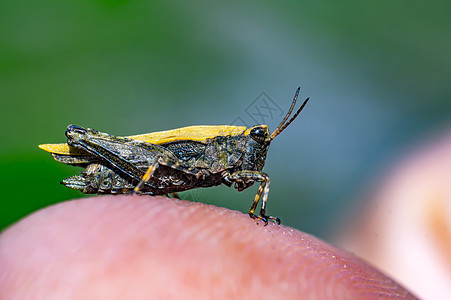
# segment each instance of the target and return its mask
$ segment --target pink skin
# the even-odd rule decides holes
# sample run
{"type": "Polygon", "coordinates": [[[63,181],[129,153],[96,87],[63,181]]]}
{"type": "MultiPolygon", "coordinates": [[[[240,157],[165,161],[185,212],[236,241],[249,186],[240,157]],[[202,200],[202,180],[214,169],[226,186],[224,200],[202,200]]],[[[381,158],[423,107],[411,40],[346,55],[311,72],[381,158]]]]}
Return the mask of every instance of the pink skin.
{"type": "Polygon", "coordinates": [[[4,231],[0,237],[0,299],[232,299],[297,299],[304,298],[327,299],[375,299],[381,297],[407,299],[414,299],[411,294],[397,283],[363,261],[316,238],[288,227],[271,224],[266,226],[242,213],[214,206],[160,197],[138,196],[102,196],[70,201],[43,209],[25,218],[4,231]]]}
{"type": "Polygon", "coordinates": [[[363,257],[401,283],[423,299],[451,299],[451,135],[451,130],[447,132],[437,134],[420,143],[402,158],[401,162],[392,166],[390,171],[383,175],[380,181],[361,203],[366,205],[364,210],[357,211],[349,225],[350,230],[340,230],[336,236],[341,236],[341,245],[363,257]]]}

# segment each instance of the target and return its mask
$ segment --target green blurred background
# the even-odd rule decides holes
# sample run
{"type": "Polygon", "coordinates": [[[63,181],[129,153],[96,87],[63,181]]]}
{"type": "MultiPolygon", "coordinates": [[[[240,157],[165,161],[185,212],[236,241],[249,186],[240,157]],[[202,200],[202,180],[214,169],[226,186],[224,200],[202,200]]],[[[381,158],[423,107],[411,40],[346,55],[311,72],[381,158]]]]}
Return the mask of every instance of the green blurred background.
{"type": "MultiPolygon", "coordinates": [[[[68,124],[75,124],[118,135],[128,135],[200,124],[229,124],[238,118],[249,125],[254,125],[245,110],[264,91],[285,113],[296,89],[301,84],[302,98],[311,97],[311,101],[299,118],[272,143],[265,169],[272,179],[268,209],[270,214],[281,217],[283,223],[326,238],[351,208],[357,205],[358,195],[420,139],[446,126],[451,127],[451,27],[449,22],[451,2],[440,0],[418,3],[407,1],[277,1],[230,2],[221,4],[197,1],[87,1],[83,0],[45,1],[0,1],[0,115],[2,143],[0,161],[1,190],[0,229],[30,213],[57,202],[85,196],[60,185],[59,181],[82,170],[56,163],[49,155],[36,147],[41,143],[65,142],[64,132],[68,124]]],[[[240,193],[224,186],[185,193],[183,197],[247,212],[257,187],[240,193]]],[[[264,119],[273,130],[282,118],[277,115],[264,119]]]]}

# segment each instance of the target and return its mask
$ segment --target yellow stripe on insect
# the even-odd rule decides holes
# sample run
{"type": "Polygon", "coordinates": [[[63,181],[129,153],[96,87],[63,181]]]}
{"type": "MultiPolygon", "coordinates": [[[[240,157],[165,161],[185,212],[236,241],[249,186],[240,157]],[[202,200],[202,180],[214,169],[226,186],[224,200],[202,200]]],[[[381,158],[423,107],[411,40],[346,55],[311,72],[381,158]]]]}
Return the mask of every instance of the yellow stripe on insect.
{"type": "Polygon", "coordinates": [[[235,136],[240,134],[247,128],[243,126],[219,125],[201,125],[199,126],[191,126],[170,130],[137,135],[132,136],[128,136],[128,138],[142,141],[155,144],[163,144],[167,143],[181,140],[202,141],[218,136],[235,136]]]}
{"type": "MultiPolygon", "coordinates": [[[[126,136],[126,138],[137,140],[158,145],[176,141],[187,140],[200,142],[219,136],[237,136],[247,129],[243,126],[219,125],[201,125],[199,126],[190,126],[164,131],[155,132],[137,135],[126,136]]],[[[62,143],[58,144],[45,144],[39,145],[39,148],[45,151],[52,153],[64,155],[81,155],[86,153],[82,151],[70,146],[66,143],[62,143]]]]}

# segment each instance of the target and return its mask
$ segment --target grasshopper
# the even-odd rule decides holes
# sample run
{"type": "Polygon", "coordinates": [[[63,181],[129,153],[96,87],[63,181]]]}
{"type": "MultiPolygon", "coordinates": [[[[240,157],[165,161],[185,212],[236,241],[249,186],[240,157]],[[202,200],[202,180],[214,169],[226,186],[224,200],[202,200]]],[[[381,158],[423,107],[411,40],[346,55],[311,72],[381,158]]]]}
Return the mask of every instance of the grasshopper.
{"type": "Polygon", "coordinates": [[[152,195],[166,195],[195,188],[210,187],[224,184],[230,187],[234,184],[235,189],[241,192],[257,182],[261,182],[248,213],[251,218],[261,220],[267,225],[269,219],[280,225],[280,218],[266,215],[266,208],[270,184],[269,176],[262,172],[270,143],[278,135],[299,115],[309,99],[308,97],[293,116],[288,120],[295,106],[301,88],[298,88],[288,112],[276,129],[271,134],[267,125],[258,125],[248,128],[241,126],[192,126],[171,130],[124,137],[111,135],[75,125],[69,125],[66,130],[67,144],[48,144],[38,145],[42,149],[51,153],[54,159],[62,163],[84,167],[85,169],[81,174],[67,178],[61,182],[64,186],[90,194],[128,194],[132,193],[152,195]],[[261,199],[260,215],[256,215],[255,211],[261,199]]]}

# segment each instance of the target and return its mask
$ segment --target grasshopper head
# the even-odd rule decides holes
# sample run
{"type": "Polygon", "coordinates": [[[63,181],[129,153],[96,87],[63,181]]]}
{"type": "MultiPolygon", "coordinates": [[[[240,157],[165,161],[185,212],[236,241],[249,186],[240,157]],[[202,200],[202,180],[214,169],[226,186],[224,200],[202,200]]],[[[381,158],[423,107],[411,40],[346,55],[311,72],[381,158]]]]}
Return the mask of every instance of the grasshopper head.
{"type": "Polygon", "coordinates": [[[85,141],[89,138],[92,137],[100,138],[109,136],[108,134],[102,133],[90,128],[86,128],[86,129],[80,126],[76,125],[69,125],[66,130],[65,134],[67,137],[67,143],[72,146],[73,146],[80,143],[80,142],[85,141]]]}
{"type": "Polygon", "coordinates": [[[268,143],[270,142],[278,135],[290,124],[294,121],[294,120],[299,114],[308,102],[309,98],[307,98],[301,106],[292,117],[289,121],[287,121],[291,114],[293,110],[297,100],[300,91],[300,87],[299,87],[296,92],[290,108],[288,112],[284,118],[272,134],[267,137],[266,140],[268,143]]]}
{"type": "Polygon", "coordinates": [[[250,128],[246,130],[245,135],[249,135],[254,141],[260,144],[264,144],[268,143],[268,138],[270,137],[270,133],[268,128],[267,125],[258,125],[250,128]]]}
{"type": "Polygon", "coordinates": [[[83,138],[81,137],[87,133],[87,130],[80,126],[76,125],[69,125],[66,130],[65,135],[66,135],[68,139],[68,143],[71,142],[77,143],[83,138]]]}

